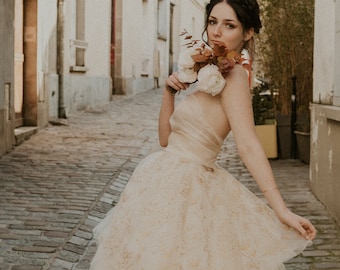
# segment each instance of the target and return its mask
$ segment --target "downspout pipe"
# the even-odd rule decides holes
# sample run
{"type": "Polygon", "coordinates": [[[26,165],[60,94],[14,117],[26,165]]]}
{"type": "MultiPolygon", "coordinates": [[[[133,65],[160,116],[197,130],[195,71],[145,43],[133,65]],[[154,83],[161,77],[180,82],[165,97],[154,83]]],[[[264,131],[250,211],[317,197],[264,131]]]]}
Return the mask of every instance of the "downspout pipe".
{"type": "Polygon", "coordinates": [[[65,26],[64,9],[64,1],[66,0],[58,0],[57,3],[57,58],[57,62],[58,84],[58,117],[66,119],[67,117],[64,100],[64,30],[65,26]]]}

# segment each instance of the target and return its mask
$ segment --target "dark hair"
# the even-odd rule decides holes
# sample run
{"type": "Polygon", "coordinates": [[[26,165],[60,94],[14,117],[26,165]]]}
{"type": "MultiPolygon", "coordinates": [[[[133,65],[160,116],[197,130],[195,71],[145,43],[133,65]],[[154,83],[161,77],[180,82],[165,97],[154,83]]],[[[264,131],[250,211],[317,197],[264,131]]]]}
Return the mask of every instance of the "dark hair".
{"type": "Polygon", "coordinates": [[[260,29],[262,25],[260,18],[260,11],[259,6],[256,0],[211,0],[206,7],[206,14],[205,31],[207,28],[210,14],[214,6],[219,3],[225,2],[231,6],[235,12],[238,19],[242,25],[244,31],[248,30],[253,27],[255,33],[259,33],[260,29]]]}
{"type": "MultiPolygon", "coordinates": [[[[237,17],[241,24],[244,32],[252,28],[253,28],[255,33],[259,33],[262,25],[260,18],[260,11],[259,6],[256,0],[211,0],[206,7],[206,14],[205,25],[203,33],[203,36],[206,32],[209,21],[209,17],[214,6],[219,3],[224,2],[231,6],[235,12],[237,17]]],[[[249,48],[250,44],[246,44],[246,48],[252,49],[254,48],[249,48]]],[[[253,43],[252,39],[249,43],[253,43]]]]}

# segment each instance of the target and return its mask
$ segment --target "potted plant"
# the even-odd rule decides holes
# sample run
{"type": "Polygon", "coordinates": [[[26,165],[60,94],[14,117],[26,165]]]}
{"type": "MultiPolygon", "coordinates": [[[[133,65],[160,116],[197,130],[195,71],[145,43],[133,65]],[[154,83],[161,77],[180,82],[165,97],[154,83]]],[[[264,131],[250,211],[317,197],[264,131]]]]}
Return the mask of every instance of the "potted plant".
{"type": "Polygon", "coordinates": [[[278,154],[277,147],[277,138],[276,123],[274,117],[274,112],[273,99],[272,94],[269,89],[266,83],[262,82],[257,86],[252,89],[253,95],[252,101],[254,117],[255,127],[256,134],[260,141],[267,157],[268,158],[277,158],[278,154]]]}
{"type": "MultiPolygon", "coordinates": [[[[292,150],[295,143],[291,140],[294,138],[294,121],[292,121],[292,82],[292,77],[296,75],[297,81],[297,93],[296,98],[308,100],[307,107],[312,97],[313,59],[314,12],[314,1],[306,0],[272,0],[270,1],[260,0],[261,10],[262,10],[263,32],[259,37],[258,44],[258,52],[259,63],[262,72],[261,76],[267,78],[270,84],[273,89],[278,89],[278,95],[275,101],[275,115],[277,123],[278,134],[279,158],[293,158],[292,150]]],[[[299,104],[297,104],[297,111],[299,112],[299,104]]]]}

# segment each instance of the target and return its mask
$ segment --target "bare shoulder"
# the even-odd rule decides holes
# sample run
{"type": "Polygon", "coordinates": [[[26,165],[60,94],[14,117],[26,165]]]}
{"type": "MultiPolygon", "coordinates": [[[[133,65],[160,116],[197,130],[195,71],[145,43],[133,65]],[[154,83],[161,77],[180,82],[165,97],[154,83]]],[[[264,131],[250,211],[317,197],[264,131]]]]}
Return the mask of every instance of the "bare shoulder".
{"type": "Polygon", "coordinates": [[[222,92],[222,96],[227,95],[229,94],[227,93],[242,92],[249,92],[249,86],[248,75],[246,71],[242,66],[237,64],[228,74],[226,78],[226,85],[223,91],[222,92]]]}
{"type": "Polygon", "coordinates": [[[226,79],[229,80],[237,80],[248,81],[248,75],[246,69],[239,64],[236,64],[233,69],[229,72],[226,79]]]}

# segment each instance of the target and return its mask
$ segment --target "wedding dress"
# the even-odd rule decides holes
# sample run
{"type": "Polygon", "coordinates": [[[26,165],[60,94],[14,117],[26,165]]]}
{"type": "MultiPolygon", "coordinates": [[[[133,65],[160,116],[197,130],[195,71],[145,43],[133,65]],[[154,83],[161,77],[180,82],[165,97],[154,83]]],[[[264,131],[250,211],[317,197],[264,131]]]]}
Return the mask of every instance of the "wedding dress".
{"type": "Polygon", "coordinates": [[[212,128],[197,97],[193,94],[186,97],[176,108],[170,121],[172,130],[167,147],[146,157],[135,170],[118,203],[96,227],[94,231],[97,244],[97,251],[91,265],[91,270],[256,270],[285,270],[283,262],[299,254],[309,243],[296,232],[282,224],[270,208],[226,171],[215,164],[216,158],[219,153],[223,140],[212,128]]]}

